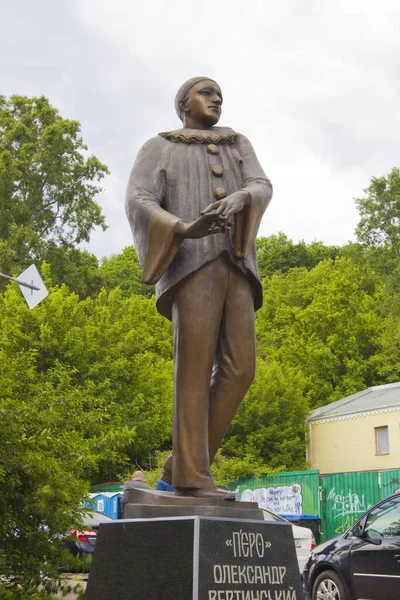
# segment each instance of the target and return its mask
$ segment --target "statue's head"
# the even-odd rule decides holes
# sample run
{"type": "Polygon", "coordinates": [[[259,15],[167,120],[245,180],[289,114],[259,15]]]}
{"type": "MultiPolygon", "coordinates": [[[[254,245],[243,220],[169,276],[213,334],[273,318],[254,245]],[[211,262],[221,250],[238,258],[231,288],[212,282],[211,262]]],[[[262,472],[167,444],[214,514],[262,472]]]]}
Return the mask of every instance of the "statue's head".
{"type": "Polygon", "coordinates": [[[194,77],[185,82],[179,89],[175,98],[175,108],[178,115],[185,127],[200,129],[207,129],[218,123],[221,115],[221,107],[223,99],[221,90],[218,84],[212,79],[205,77],[194,77]]]}

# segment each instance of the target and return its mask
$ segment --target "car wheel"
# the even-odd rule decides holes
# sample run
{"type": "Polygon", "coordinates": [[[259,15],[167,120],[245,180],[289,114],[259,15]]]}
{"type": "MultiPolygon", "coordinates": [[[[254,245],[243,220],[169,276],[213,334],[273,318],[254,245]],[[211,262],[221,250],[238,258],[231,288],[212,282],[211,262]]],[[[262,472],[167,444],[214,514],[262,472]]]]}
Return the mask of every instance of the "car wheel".
{"type": "Polygon", "coordinates": [[[346,600],[346,594],[342,583],[337,574],[330,570],[322,572],[316,579],[312,591],[312,600],[346,600]]]}

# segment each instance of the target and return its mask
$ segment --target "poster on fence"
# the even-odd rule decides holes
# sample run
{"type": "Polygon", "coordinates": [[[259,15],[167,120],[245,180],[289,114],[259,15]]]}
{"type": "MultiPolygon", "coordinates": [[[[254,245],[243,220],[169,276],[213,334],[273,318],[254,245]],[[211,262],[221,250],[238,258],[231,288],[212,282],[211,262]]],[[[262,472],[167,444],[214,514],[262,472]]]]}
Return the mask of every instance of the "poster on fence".
{"type": "Polygon", "coordinates": [[[257,488],[253,490],[249,489],[245,489],[242,494],[240,499],[243,501],[253,501],[258,503],[260,507],[279,514],[292,515],[299,515],[303,513],[302,504],[302,489],[300,484],[296,483],[289,486],[281,486],[257,488]]]}

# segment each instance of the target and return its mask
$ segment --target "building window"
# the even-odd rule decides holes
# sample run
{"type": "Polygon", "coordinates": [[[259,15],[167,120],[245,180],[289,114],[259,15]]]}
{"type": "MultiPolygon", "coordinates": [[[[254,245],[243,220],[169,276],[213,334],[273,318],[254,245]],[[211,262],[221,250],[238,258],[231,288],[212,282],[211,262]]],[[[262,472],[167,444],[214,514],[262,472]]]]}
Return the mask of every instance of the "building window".
{"type": "Polygon", "coordinates": [[[381,427],[376,427],[375,430],[376,455],[380,455],[389,454],[389,443],[388,426],[381,427]]]}

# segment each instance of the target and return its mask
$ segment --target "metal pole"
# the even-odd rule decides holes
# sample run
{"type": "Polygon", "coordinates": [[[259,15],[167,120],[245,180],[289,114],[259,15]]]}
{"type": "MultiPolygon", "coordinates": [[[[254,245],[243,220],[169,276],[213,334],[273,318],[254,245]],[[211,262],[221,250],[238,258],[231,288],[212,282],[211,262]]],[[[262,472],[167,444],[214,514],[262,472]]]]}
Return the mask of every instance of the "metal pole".
{"type": "Polygon", "coordinates": [[[0,273],[0,277],[17,282],[20,285],[30,288],[30,289],[39,291],[41,289],[31,284],[26,283],[19,280],[10,276],[0,273]]]}

